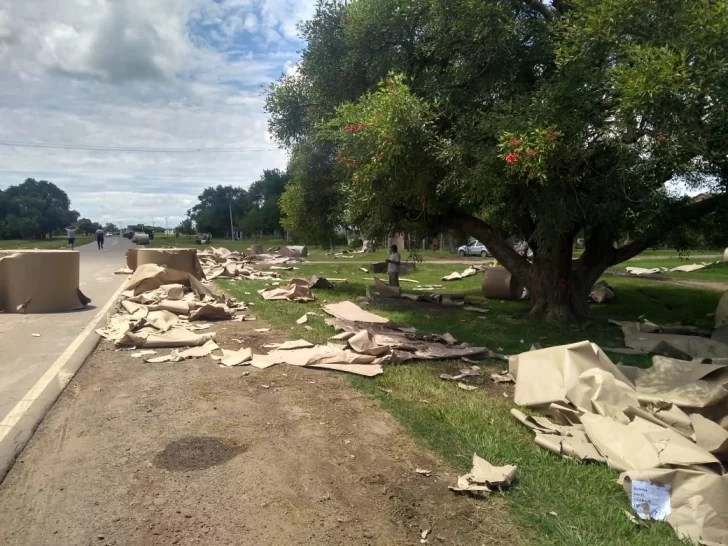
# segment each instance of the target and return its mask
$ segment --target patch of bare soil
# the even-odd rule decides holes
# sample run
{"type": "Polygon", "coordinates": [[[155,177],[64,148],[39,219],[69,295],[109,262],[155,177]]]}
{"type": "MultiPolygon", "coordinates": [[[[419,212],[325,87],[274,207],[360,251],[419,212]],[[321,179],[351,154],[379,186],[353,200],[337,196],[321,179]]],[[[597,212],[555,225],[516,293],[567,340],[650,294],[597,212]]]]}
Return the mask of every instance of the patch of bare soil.
{"type": "MultiPolygon", "coordinates": [[[[496,495],[482,501],[454,495],[446,487],[456,482],[456,474],[432,454],[417,445],[379,404],[349,387],[345,379],[335,373],[285,366],[259,370],[250,367],[222,368],[209,358],[164,364],[147,364],[103,343],[61,396],[0,488],[0,543],[20,546],[71,545],[413,545],[420,544],[422,530],[431,529],[427,544],[470,545],[519,543],[517,531],[508,524],[504,500],[496,495]],[[430,478],[415,472],[416,467],[432,470],[430,478]]],[[[236,347],[235,338],[257,347],[282,338],[274,332],[258,333],[253,330],[267,325],[258,322],[217,324],[221,346],[236,347]]]]}

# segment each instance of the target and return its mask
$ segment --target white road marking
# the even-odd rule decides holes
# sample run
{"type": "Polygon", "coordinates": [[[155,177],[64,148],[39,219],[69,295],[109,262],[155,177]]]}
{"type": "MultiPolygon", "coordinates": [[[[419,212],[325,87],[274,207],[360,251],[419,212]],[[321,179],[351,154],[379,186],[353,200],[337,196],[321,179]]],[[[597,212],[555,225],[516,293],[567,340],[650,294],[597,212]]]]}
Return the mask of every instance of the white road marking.
{"type": "MultiPolygon", "coordinates": [[[[2,443],[36,400],[40,397],[47,387],[59,373],[80,346],[94,331],[97,325],[115,303],[127,283],[124,282],[99,312],[73,341],[29,391],[10,411],[0,423],[0,443],[2,443]]],[[[66,384],[72,377],[64,378],[66,384]]]]}

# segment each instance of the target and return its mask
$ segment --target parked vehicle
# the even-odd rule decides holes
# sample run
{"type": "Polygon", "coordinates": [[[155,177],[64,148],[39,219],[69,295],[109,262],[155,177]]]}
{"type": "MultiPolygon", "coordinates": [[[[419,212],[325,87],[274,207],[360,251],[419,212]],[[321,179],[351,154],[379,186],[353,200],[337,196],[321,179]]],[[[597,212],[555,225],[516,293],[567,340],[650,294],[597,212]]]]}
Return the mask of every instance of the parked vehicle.
{"type": "Polygon", "coordinates": [[[469,243],[458,248],[458,253],[460,257],[471,256],[480,256],[484,258],[490,254],[484,244],[476,240],[469,243]]]}

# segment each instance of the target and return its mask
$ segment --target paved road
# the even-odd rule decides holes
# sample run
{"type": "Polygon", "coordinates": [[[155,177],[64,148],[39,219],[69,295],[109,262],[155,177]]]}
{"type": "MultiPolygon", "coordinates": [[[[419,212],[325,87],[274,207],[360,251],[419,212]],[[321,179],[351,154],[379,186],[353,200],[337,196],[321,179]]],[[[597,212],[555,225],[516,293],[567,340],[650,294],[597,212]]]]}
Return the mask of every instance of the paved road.
{"type": "Polygon", "coordinates": [[[15,314],[0,314],[0,344],[2,355],[0,359],[0,480],[7,469],[8,463],[25,443],[40,420],[89,350],[97,341],[96,334],[88,335],[90,325],[128,276],[113,274],[124,265],[124,253],[133,246],[128,240],[120,237],[107,238],[105,250],[98,250],[96,242],[78,248],[80,255],[80,288],[92,301],[86,309],[67,313],[25,315],[15,314]],[[42,337],[32,337],[36,332],[42,337]]]}

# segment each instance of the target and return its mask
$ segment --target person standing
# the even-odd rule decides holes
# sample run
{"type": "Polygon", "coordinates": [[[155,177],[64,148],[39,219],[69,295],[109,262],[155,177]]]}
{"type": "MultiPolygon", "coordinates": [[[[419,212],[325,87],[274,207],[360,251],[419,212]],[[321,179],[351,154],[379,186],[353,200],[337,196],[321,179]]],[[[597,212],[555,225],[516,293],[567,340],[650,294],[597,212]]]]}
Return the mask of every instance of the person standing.
{"type": "Polygon", "coordinates": [[[100,228],[95,231],[98,248],[99,249],[103,249],[104,245],[104,230],[100,228]]]}
{"type": "Polygon", "coordinates": [[[67,232],[68,244],[70,246],[71,250],[75,250],[74,249],[76,234],[76,230],[75,226],[72,225],[66,228],[65,228],[67,232]]]}
{"type": "Polygon", "coordinates": [[[389,285],[391,286],[400,287],[399,278],[401,257],[400,256],[397,245],[392,245],[390,249],[391,252],[386,262],[388,265],[388,269],[389,285]]]}

